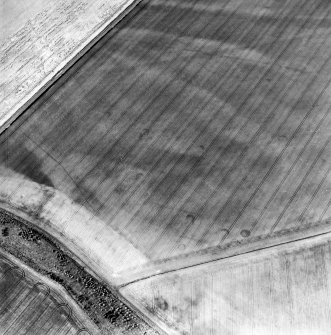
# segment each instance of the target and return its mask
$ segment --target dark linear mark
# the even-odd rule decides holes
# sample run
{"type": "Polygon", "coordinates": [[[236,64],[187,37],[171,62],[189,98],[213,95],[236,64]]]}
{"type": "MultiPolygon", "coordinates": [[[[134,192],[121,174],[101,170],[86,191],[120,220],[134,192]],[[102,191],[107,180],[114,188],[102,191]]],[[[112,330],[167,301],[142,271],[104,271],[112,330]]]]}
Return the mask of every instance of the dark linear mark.
{"type": "MultiPolygon", "coordinates": [[[[268,72],[269,70],[270,72],[271,66],[263,75],[261,79],[259,80],[255,86],[250,92],[251,93],[255,87],[259,85],[261,83],[262,79],[268,72]]],[[[274,61],[274,63],[276,63],[283,52],[285,52],[286,48],[290,45],[290,41],[286,46],[285,49],[283,49],[282,53],[279,55],[278,56],[274,61]]],[[[233,117],[232,116],[231,121],[228,121],[226,125],[223,127],[221,131],[223,131],[226,126],[232,121],[233,117]]],[[[246,77],[250,75],[252,73],[250,72],[246,77]]],[[[245,99],[244,102],[243,101],[242,106],[245,102],[245,99]]],[[[239,110],[238,108],[238,114],[239,112],[240,108],[239,110]]],[[[232,94],[235,92],[234,90],[232,94]]],[[[169,222],[168,226],[170,224],[169,222]]],[[[209,148],[211,145],[208,147],[209,148]]],[[[166,227],[165,230],[167,229],[166,227]]],[[[316,8],[315,9],[316,11],[316,8]]],[[[169,197],[170,199],[170,196],[169,197]]]]}
{"type": "MultiPolygon", "coordinates": [[[[329,174],[331,171],[331,166],[330,166],[325,173],[323,177],[320,181],[315,190],[311,196],[310,200],[308,202],[305,207],[302,211],[298,218],[299,220],[303,220],[304,217],[306,212],[311,204],[314,200],[321,188],[324,183],[327,179],[329,174]]],[[[320,222],[322,219],[322,217],[320,217],[319,220],[320,222]]]]}
{"type": "MultiPolygon", "coordinates": [[[[323,146],[314,160],[310,165],[308,169],[303,177],[301,181],[291,196],[288,202],[284,207],[282,211],[279,215],[277,219],[275,221],[272,227],[271,231],[273,231],[279,223],[292,203],[297,194],[301,188],[306,179],[309,175],[316,164],[317,163],[324,152],[324,151],[329,144],[331,139],[331,137],[330,136],[323,146]]],[[[323,119],[322,119],[321,123],[325,120],[323,119]]],[[[313,134],[315,135],[316,129],[313,134]]]]}
{"type": "Polygon", "coordinates": [[[0,157],[0,161],[3,161],[5,165],[13,170],[18,173],[25,175],[29,179],[37,183],[48,186],[54,187],[52,180],[43,172],[42,167],[43,163],[41,159],[32,151],[28,150],[22,143],[17,144],[13,144],[9,143],[7,149],[10,152],[16,153],[19,152],[21,156],[25,157],[25,161],[24,164],[15,164],[15,161],[8,159],[6,161],[4,157],[0,157]]]}
{"type": "MultiPolygon", "coordinates": [[[[308,237],[297,238],[290,241],[282,242],[252,250],[237,253],[229,256],[221,257],[206,261],[196,263],[191,265],[178,267],[173,269],[170,269],[148,275],[139,277],[138,279],[134,279],[119,286],[122,288],[135,283],[151,278],[164,275],[165,274],[177,272],[183,270],[197,267],[203,265],[213,263],[220,261],[237,257],[243,255],[248,255],[253,253],[271,249],[276,248],[280,246],[286,245],[293,244],[297,242],[308,240],[323,236],[330,235],[331,231],[326,232],[318,233],[314,235],[306,236],[308,237]]],[[[298,228],[278,231],[272,235],[266,237],[268,238],[275,237],[279,237],[283,236],[289,232],[305,230],[300,227],[298,228]]],[[[233,245],[238,245],[243,243],[241,241],[237,241],[234,243],[230,243],[230,247],[233,245]]],[[[254,240],[259,241],[261,240],[261,236],[257,238],[254,238],[254,240]]],[[[229,247],[229,246],[225,246],[226,248],[222,247],[225,249],[229,247]]],[[[214,249],[216,248],[208,248],[210,249],[214,249]]],[[[206,254],[206,248],[204,251],[206,254]]],[[[219,249],[217,246],[216,249],[219,249]]],[[[164,260],[161,261],[164,262],[164,260]]]]}
{"type": "MultiPolygon", "coordinates": [[[[159,159],[158,164],[160,161],[159,159]]],[[[152,167],[155,168],[155,166],[152,167]]],[[[254,26],[254,23],[253,24],[254,26]]],[[[115,213],[115,215],[116,215],[116,214],[115,213]]]]}

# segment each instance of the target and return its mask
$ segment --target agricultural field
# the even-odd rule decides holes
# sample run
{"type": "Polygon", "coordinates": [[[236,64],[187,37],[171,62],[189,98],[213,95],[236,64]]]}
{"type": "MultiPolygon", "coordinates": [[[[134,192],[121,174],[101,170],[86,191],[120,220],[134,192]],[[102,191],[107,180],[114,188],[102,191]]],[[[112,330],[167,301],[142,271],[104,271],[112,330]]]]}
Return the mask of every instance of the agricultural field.
{"type": "Polygon", "coordinates": [[[25,269],[24,270],[1,254],[0,259],[0,331],[1,335],[57,335],[88,335],[97,334],[96,330],[89,331],[79,319],[74,311],[62,296],[61,293],[56,291],[43,282],[38,280],[25,269]]]}
{"type": "Polygon", "coordinates": [[[177,334],[212,335],[220,334],[257,335],[271,334],[284,335],[326,335],[330,333],[331,305],[331,238],[323,236],[306,241],[294,242],[285,246],[255,252],[245,255],[196,267],[158,276],[133,283],[122,288],[121,292],[133,301],[152,318],[160,320],[176,331],[177,334]]]}
{"type": "Polygon", "coordinates": [[[18,1],[3,0],[0,4],[0,49],[1,55],[0,60],[0,128],[1,132],[38,96],[64,71],[94,43],[99,38],[106,32],[138,2],[134,0],[35,0],[18,1]]]}
{"type": "MultiPolygon", "coordinates": [[[[85,264],[76,259],[64,246],[53,241],[53,237],[38,229],[26,221],[6,211],[0,209],[0,249],[11,255],[15,260],[19,259],[23,260],[27,271],[33,271],[38,275],[42,277],[33,288],[40,286],[50,291],[45,280],[49,283],[55,283],[63,289],[58,295],[60,299],[59,306],[63,306],[69,309],[70,317],[74,314],[71,307],[67,303],[69,298],[72,307],[73,301],[77,302],[73,308],[78,311],[85,327],[81,326],[81,330],[86,329],[90,330],[89,334],[124,334],[128,332],[132,335],[159,335],[156,331],[137,314],[135,310],[123,299],[115,288],[105,283],[96,275],[88,271],[85,264]]],[[[11,318],[15,313],[15,307],[8,306],[4,311],[4,318],[11,318]]],[[[6,286],[0,290],[4,295],[0,301],[5,303],[6,286]]],[[[25,332],[21,325],[17,325],[16,332],[25,332]]],[[[47,310],[47,306],[40,305],[41,311],[47,310]]],[[[20,269],[14,263],[11,269],[20,269]]],[[[33,311],[36,307],[32,306],[29,310],[33,311]]],[[[0,319],[0,328],[3,323],[0,319]]]]}
{"type": "Polygon", "coordinates": [[[309,334],[321,334],[330,328],[330,308],[326,298],[330,296],[328,285],[330,270],[329,241],[313,248],[310,243],[330,238],[331,190],[330,108],[331,86],[331,2],[323,0],[192,0],[188,1],[143,0],[34,102],[0,137],[0,207],[43,231],[65,248],[70,255],[119,295],[134,313],[161,334],[220,334],[241,334],[245,328],[252,334],[294,334],[303,319],[314,318],[309,334]],[[292,242],[299,251],[286,252],[292,242]],[[267,255],[262,252],[270,248],[278,251],[267,255]],[[262,256],[248,256],[261,251],[262,256]],[[220,318],[220,308],[226,309],[220,318]]]}
{"type": "MultiPolygon", "coordinates": [[[[13,173],[13,179],[27,179],[60,192],[104,223],[102,234],[117,232],[149,261],[153,262],[257,237],[288,229],[293,230],[318,225],[329,217],[330,117],[329,111],[330,69],[329,52],[331,48],[329,22],[331,8],[326,1],[242,1],[236,0],[213,1],[202,0],[176,4],[157,1],[143,3],[121,21],[109,37],[105,37],[28,110],[8,131],[2,134],[0,151],[3,174],[13,173]]],[[[8,188],[9,197],[16,193],[8,188]]]]}

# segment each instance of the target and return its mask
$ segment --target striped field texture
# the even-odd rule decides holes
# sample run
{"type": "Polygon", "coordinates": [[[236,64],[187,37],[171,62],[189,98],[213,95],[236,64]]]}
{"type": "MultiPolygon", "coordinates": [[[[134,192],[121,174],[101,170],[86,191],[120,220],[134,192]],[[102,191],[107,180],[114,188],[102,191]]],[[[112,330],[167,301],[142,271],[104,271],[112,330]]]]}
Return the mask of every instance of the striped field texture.
{"type": "Polygon", "coordinates": [[[190,335],[263,335],[267,334],[278,335],[328,335],[331,327],[331,241],[330,236],[291,244],[284,247],[260,251],[247,255],[232,258],[226,261],[216,262],[148,279],[128,285],[122,289],[122,293],[138,304],[142,310],[166,324],[173,329],[173,334],[190,335]]]}
{"type": "Polygon", "coordinates": [[[158,261],[217,247],[281,231],[316,227],[330,217],[331,157],[330,153],[331,47],[331,2],[326,0],[196,0],[176,1],[150,0],[140,4],[61,78],[0,137],[0,157],[3,175],[13,175],[55,188],[102,220],[106,227],[100,234],[106,237],[108,225],[110,232],[116,231],[150,261],[158,261]]]}
{"type": "Polygon", "coordinates": [[[58,293],[53,292],[46,284],[34,280],[26,275],[25,271],[9,263],[2,258],[0,260],[0,334],[5,335],[83,335],[88,335],[92,333],[84,329],[80,322],[76,322],[71,309],[58,293]]]}
{"type": "Polygon", "coordinates": [[[61,71],[78,56],[82,54],[83,50],[102,33],[104,29],[125,14],[127,9],[134,5],[134,0],[29,0],[23,1],[1,0],[0,5],[0,128],[0,133],[44,90],[61,71]]]}

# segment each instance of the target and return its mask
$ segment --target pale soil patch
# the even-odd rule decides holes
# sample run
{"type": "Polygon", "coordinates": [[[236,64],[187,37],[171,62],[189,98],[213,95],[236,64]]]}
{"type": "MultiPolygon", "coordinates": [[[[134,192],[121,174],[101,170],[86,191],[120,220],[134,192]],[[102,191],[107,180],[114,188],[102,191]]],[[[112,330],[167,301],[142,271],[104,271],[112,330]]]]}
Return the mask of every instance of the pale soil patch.
{"type": "Polygon", "coordinates": [[[0,201],[4,207],[8,206],[15,211],[26,216],[57,239],[72,251],[77,257],[90,266],[92,270],[107,279],[110,283],[114,283],[118,274],[127,268],[135,267],[139,267],[147,262],[147,258],[120,235],[104,222],[96,217],[85,208],[75,203],[60,192],[48,187],[21,178],[13,175],[10,176],[0,176],[0,201]]]}
{"type": "Polygon", "coordinates": [[[63,1],[54,0],[48,1],[42,0],[34,1],[11,1],[7,0],[0,3],[0,50],[1,54],[0,69],[0,131],[4,130],[18,115],[31,100],[70,63],[78,56],[84,52],[84,48],[99,38],[109,25],[119,19],[121,15],[139,1],[133,0],[77,0],[63,1]]]}
{"type": "Polygon", "coordinates": [[[121,289],[121,293],[127,297],[148,315],[171,328],[173,334],[191,334],[202,335],[206,334],[245,335],[271,334],[276,335],[299,335],[304,334],[329,335],[331,310],[330,300],[331,294],[330,286],[331,276],[331,242],[330,233],[326,235],[274,248],[232,258],[228,260],[212,263],[143,280],[129,285],[121,289]]]}

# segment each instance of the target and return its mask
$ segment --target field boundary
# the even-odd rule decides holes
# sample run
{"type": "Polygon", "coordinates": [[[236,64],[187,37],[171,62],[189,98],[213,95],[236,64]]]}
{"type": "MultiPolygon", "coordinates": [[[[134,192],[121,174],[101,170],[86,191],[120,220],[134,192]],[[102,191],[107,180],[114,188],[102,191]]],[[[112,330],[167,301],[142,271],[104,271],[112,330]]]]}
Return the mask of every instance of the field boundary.
{"type": "Polygon", "coordinates": [[[99,334],[99,330],[89,318],[76,303],[67,293],[62,286],[49,279],[36,271],[12,255],[1,248],[0,249],[0,261],[6,264],[10,267],[7,271],[19,271],[21,277],[33,283],[35,287],[43,287],[47,295],[54,303],[57,307],[66,310],[68,322],[72,322],[80,326],[80,328],[77,332],[78,335],[81,331],[85,331],[91,334],[99,334]],[[82,320],[84,320],[85,326],[82,321],[82,320]],[[86,328],[87,325],[88,331],[86,328]]]}
{"type": "Polygon", "coordinates": [[[190,253],[176,257],[156,262],[151,263],[143,269],[136,271],[133,268],[131,274],[127,275],[125,280],[118,287],[124,287],[133,283],[157,276],[190,268],[198,267],[210,263],[222,261],[232,258],[255,253],[260,253],[274,249],[278,249],[282,247],[325,236],[331,235],[331,220],[325,220],[313,226],[308,225],[294,229],[287,229],[281,230],[272,234],[261,235],[247,240],[237,240],[226,245],[207,248],[197,252],[190,253]]]}
{"type": "Polygon", "coordinates": [[[108,33],[140,3],[146,0],[128,0],[131,2],[123,11],[119,11],[113,15],[110,19],[108,19],[98,27],[95,30],[91,35],[86,38],[84,42],[76,48],[72,54],[65,60],[61,63],[44,78],[40,84],[35,87],[32,91],[27,94],[25,98],[18,102],[14,108],[5,115],[1,121],[0,128],[0,134],[6,130],[11,124],[45,92],[76,63],[97,43],[108,33]]]}

